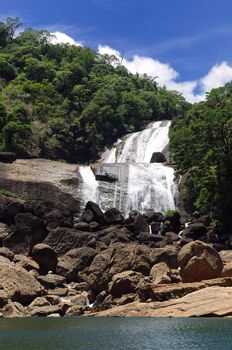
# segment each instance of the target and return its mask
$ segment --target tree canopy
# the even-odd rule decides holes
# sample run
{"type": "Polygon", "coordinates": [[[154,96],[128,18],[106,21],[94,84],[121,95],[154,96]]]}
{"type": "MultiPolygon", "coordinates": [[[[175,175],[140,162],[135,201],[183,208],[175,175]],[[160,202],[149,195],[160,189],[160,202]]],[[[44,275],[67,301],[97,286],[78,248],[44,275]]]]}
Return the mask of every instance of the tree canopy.
{"type": "Polygon", "coordinates": [[[0,136],[1,148],[7,150],[14,150],[20,156],[36,156],[54,159],[62,159],[72,162],[88,162],[96,160],[104,147],[112,145],[118,137],[130,132],[140,130],[146,122],[163,119],[171,119],[184,114],[189,106],[179,93],[159,87],[156,82],[147,76],[133,75],[113,56],[99,54],[87,47],[64,44],[52,44],[50,33],[45,30],[37,30],[29,28],[18,34],[20,23],[20,18],[9,18],[0,23],[0,136]]]}

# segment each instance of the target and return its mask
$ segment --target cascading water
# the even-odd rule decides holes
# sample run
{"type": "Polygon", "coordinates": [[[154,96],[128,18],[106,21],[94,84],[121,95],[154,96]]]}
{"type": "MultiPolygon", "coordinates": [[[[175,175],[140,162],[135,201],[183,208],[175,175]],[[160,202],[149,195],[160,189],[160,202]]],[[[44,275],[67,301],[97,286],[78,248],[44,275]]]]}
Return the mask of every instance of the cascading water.
{"type": "Polygon", "coordinates": [[[159,163],[150,163],[152,156],[154,152],[161,152],[166,155],[167,146],[169,141],[168,134],[171,121],[160,121],[149,124],[147,128],[140,132],[133,133],[118,141],[115,147],[104,153],[100,163],[95,172],[96,176],[102,180],[97,182],[90,167],[80,167],[80,174],[84,180],[83,191],[83,197],[85,201],[92,200],[96,202],[105,210],[111,207],[116,207],[126,215],[131,210],[136,210],[143,212],[147,209],[153,209],[164,213],[166,210],[175,208],[174,197],[174,171],[172,167],[159,163]]]}
{"type": "Polygon", "coordinates": [[[82,190],[82,195],[85,200],[86,198],[86,201],[92,201],[96,203],[100,202],[99,201],[99,185],[97,180],[96,182],[95,176],[90,166],[83,166],[79,168],[79,174],[80,174],[83,181],[82,190]]]}

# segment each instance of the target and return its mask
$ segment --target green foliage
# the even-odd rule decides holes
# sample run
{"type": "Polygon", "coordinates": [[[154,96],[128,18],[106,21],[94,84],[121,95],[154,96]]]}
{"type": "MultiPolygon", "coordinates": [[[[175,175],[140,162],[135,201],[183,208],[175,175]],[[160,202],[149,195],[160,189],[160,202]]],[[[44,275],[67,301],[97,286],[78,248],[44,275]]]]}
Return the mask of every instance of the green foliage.
{"type": "Polygon", "coordinates": [[[180,213],[176,210],[169,210],[164,214],[164,218],[165,222],[169,222],[174,225],[179,225],[180,223],[180,213]]]}
{"type": "Polygon", "coordinates": [[[230,221],[232,202],[232,85],[228,83],[225,87],[212,90],[208,95],[206,101],[194,105],[187,116],[180,118],[174,122],[170,135],[170,149],[172,156],[177,164],[179,174],[190,171],[191,176],[187,185],[188,189],[194,194],[195,202],[195,209],[200,213],[212,213],[216,220],[220,221],[224,230],[228,230],[231,226],[230,221]]]}
{"type": "Polygon", "coordinates": [[[45,30],[26,29],[15,38],[15,32],[20,26],[19,18],[9,18],[5,21],[0,23],[0,149],[13,150],[20,156],[26,156],[31,155],[55,159],[61,159],[71,162],[86,162],[95,161],[104,147],[110,146],[120,137],[129,132],[138,131],[148,122],[163,119],[172,119],[185,113],[189,106],[179,93],[158,87],[154,80],[146,76],[133,75],[122,66],[116,57],[107,55],[100,55],[89,48],[62,44],[55,45],[51,43],[51,34],[45,30]]]}

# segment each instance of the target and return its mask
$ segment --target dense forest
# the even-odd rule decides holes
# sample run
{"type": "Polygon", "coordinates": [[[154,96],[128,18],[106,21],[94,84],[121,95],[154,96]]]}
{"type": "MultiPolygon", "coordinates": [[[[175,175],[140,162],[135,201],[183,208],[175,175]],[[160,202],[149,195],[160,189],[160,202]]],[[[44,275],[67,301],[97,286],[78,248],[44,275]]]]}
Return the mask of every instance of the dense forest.
{"type": "Polygon", "coordinates": [[[189,171],[188,181],[182,195],[194,199],[194,204],[195,210],[202,214],[210,212],[217,221],[224,231],[228,232],[231,228],[232,196],[232,84],[228,84],[223,87],[211,90],[207,97],[206,101],[193,105],[187,115],[177,119],[173,123],[170,135],[170,149],[180,175],[189,171]]]}
{"type": "Polygon", "coordinates": [[[190,106],[179,93],[162,88],[157,85],[156,81],[146,76],[133,75],[113,56],[101,55],[87,47],[63,44],[53,44],[51,34],[45,30],[27,29],[16,35],[20,30],[20,18],[9,18],[0,23],[0,146],[2,150],[13,151],[20,157],[40,157],[64,160],[71,162],[86,162],[95,161],[104,147],[113,145],[117,138],[127,133],[141,129],[150,120],[171,119],[183,115],[190,106]]]}

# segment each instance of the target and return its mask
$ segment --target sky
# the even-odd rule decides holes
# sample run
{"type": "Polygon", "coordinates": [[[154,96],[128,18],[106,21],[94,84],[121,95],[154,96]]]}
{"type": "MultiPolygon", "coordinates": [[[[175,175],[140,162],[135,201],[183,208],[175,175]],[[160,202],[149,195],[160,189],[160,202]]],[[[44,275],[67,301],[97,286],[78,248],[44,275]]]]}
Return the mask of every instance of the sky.
{"type": "Polygon", "coordinates": [[[205,98],[205,93],[232,80],[232,0],[226,0],[74,0],[0,0],[0,19],[4,19],[8,16],[20,16],[24,28],[31,27],[41,29],[46,29],[55,34],[58,42],[68,42],[72,44],[89,46],[101,53],[112,53],[121,57],[124,65],[133,73],[147,74],[156,78],[158,83],[179,91],[191,102],[196,102],[205,98]]]}

